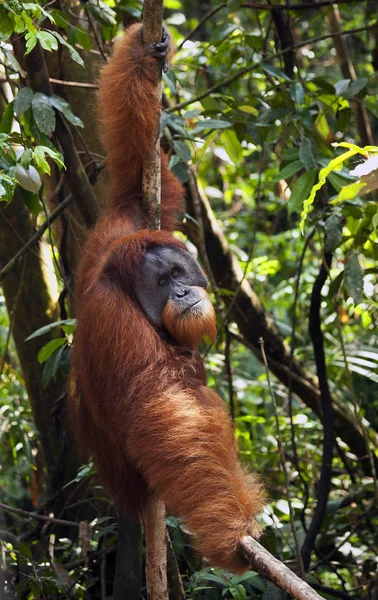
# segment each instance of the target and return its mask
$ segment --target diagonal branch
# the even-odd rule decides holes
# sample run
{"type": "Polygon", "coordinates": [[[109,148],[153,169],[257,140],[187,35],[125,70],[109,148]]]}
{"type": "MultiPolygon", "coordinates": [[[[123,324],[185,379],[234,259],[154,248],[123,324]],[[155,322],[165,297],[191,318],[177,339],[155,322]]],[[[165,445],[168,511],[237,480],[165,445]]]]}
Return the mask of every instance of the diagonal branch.
{"type": "Polygon", "coordinates": [[[245,536],[240,543],[240,550],[252,568],[265,578],[290,594],[298,600],[321,600],[321,598],[306,582],[301,579],[283,563],[277,559],[254,539],[249,536],[245,536]]]}

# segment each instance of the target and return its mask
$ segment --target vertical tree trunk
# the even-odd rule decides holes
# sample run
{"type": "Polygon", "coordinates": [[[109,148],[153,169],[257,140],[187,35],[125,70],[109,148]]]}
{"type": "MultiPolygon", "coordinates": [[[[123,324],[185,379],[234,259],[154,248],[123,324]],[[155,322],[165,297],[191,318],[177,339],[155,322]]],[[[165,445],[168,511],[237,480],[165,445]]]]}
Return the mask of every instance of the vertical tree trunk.
{"type": "MultiPolygon", "coordinates": [[[[152,496],[149,501],[145,516],[146,554],[146,573],[148,600],[168,600],[167,565],[167,552],[165,530],[165,506],[160,500],[152,496]]],[[[151,132],[151,145],[149,155],[144,162],[143,169],[143,206],[150,229],[160,229],[161,177],[160,148],[160,114],[156,114],[156,120],[155,131],[151,132]]],[[[163,0],[145,0],[143,8],[143,36],[145,46],[160,42],[162,36],[163,16],[163,0]]],[[[156,68],[157,94],[160,102],[162,97],[161,76],[161,62],[156,61],[156,68]]]]}

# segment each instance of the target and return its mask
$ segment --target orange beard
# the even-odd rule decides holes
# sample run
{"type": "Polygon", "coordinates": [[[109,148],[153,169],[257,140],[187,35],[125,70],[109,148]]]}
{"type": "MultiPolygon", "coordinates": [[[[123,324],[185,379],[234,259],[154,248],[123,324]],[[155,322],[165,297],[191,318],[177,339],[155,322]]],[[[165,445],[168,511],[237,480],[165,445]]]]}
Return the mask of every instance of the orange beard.
{"type": "Polygon", "coordinates": [[[213,342],[216,337],[216,321],[214,308],[206,291],[200,287],[195,288],[202,298],[201,302],[185,312],[180,314],[180,309],[176,302],[169,299],[163,311],[163,323],[171,335],[182,345],[194,350],[197,348],[204,336],[208,336],[213,342]]]}

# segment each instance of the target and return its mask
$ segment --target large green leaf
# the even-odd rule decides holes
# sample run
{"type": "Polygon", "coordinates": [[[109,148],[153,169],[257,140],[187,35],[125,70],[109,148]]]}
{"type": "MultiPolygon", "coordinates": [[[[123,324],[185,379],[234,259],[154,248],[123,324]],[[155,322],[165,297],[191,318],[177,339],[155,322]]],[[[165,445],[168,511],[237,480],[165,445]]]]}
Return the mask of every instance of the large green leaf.
{"type": "Polygon", "coordinates": [[[342,215],[337,214],[333,214],[326,220],[325,225],[325,251],[330,252],[334,251],[338,246],[340,242],[342,237],[343,225],[343,219],[342,215]]]}
{"type": "Polygon", "coordinates": [[[46,362],[52,355],[55,351],[66,343],[65,337],[61,337],[50,341],[41,348],[38,354],[38,362],[42,363],[46,362]]]}
{"type": "Polygon", "coordinates": [[[359,262],[357,254],[352,254],[349,258],[345,267],[344,282],[346,290],[348,296],[351,297],[356,305],[363,301],[363,270],[359,262]]]}
{"type": "Polygon", "coordinates": [[[289,214],[295,212],[300,213],[302,206],[310,191],[315,181],[316,175],[316,168],[310,170],[303,173],[297,180],[292,189],[292,192],[288,202],[288,208],[289,214]]]}
{"type": "Polygon", "coordinates": [[[27,87],[24,87],[19,90],[17,95],[14,101],[14,107],[16,114],[18,117],[22,114],[31,106],[33,98],[33,90],[27,87]]]}
{"type": "Polygon", "coordinates": [[[34,94],[32,102],[32,109],[34,118],[37,126],[40,131],[46,135],[50,135],[55,129],[55,116],[54,111],[47,96],[38,92],[34,94]]]}
{"type": "Polygon", "coordinates": [[[53,107],[59,111],[63,113],[67,120],[75,126],[80,127],[84,127],[84,125],[80,118],[74,115],[71,108],[70,104],[65,100],[59,96],[55,95],[49,97],[50,102],[53,107]]]}

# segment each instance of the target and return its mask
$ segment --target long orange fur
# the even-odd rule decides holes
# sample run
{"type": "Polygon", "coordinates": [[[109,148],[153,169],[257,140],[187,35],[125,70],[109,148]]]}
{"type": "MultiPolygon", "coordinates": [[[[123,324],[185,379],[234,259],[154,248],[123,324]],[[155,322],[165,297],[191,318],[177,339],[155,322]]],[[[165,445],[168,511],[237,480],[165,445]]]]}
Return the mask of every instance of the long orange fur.
{"type": "MultiPolygon", "coordinates": [[[[110,182],[109,200],[104,216],[90,234],[80,265],[76,285],[76,308],[78,323],[72,355],[69,392],[70,410],[79,441],[87,451],[93,455],[103,481],[120,509],[142,514],[149,492],[154,492],[162,498],[170,512],[183,518],[187,526],[195,535],[197,547],[213,564],[240,573],[247,567],[238,552],[238,542],[243,535],[259,536],[259,527],[254,518],[263,506],[263,490],[257,480],[246,474],[238,460],[232,425],[222,400],[205,385],[203,365],[197,353],[189,352],[187,347],[199,343],[198,325],[182,324],[175,330],[174,311],[168,304],[164,316],[170,332],[177,331],[177,344],[167,343],[146,319],[138,305],[134,290],[135,277],[149,247],[167,245],[186,248],[169,233],[175,228],[182,205],[182,187],[168,169],[166,156],[162,153],[162,231],[147,232],[140,206],[142,165],[149,147],[150,137],[158,111],[152,65],[155,59],[144,55],[141,26],[132,26],[118,44],[113,56],[101,73],[99,97],[100,125],[107,153],[110,182]]],[[[206,330],[213,334],[215,328],[212,311],[206,310],[206,330]]]]}

